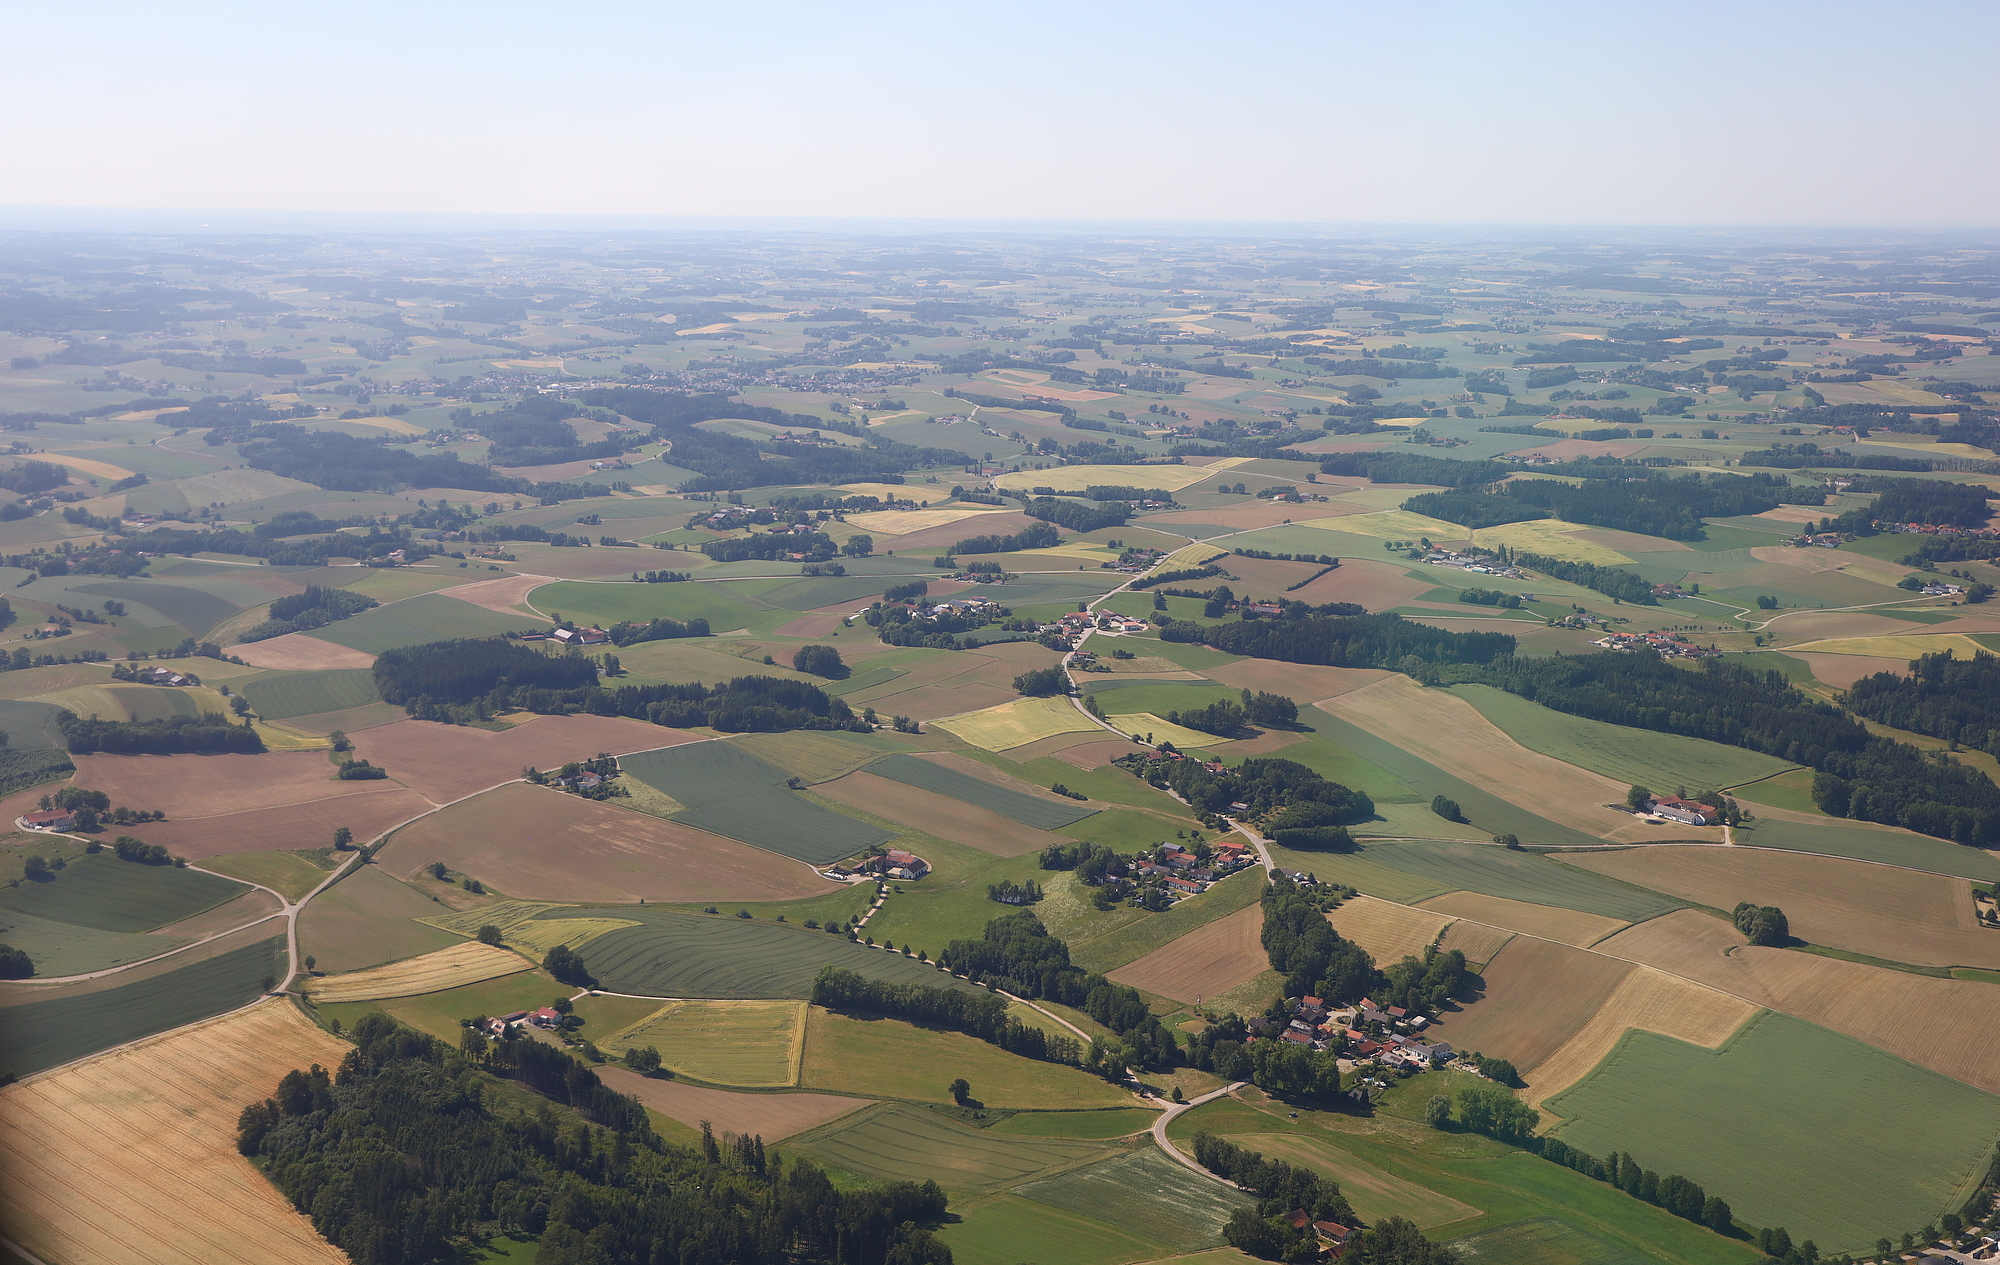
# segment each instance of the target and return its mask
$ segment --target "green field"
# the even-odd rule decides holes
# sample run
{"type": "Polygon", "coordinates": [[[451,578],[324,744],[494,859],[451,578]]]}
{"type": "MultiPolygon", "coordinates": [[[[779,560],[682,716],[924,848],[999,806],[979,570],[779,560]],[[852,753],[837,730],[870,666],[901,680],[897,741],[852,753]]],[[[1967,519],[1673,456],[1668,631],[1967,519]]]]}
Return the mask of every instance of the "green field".
{"type": "Polygon", "coordinates": [[[1727,1199],[1739,1220],[1755,1225],[1785,1225],[1795,1239],[1812,1238],[1827,1252],[1865,1250],[1880,1236],[1896,1237],[1959,1207],[1982,1175],[2000,1128],[2000,1098],[1800,1020],[1768,1012],[1753,1020],[1718,1052],[1635,1029],[1577,1085],[1548,1101],[1547,1110],[1564,1118],[1556,1136],[1598,1156],[1614,1149],[1630,1151],[1650,1170],[1681,1173],[1727,1199]]]}
{"type": "Polygon", "coordinates": [[[1539,904],[1558,906],[1635,922],[1683,907],[1683,903],[1650,891],[1567,866],[1537,854],[1472,843],[1371,842],[1352,854],[1315,854],[1313,870],[1323,879],[1346,882],[1344,867],[1350,857],[1400,872],[1410,877],[1444,886],[1444,890],[1465,890],[1539,904]]]}
{"type": "Polygon", "coordinates": [[[270,720],[342,710],[382,700],[369,668],[274,673],[246,683],[239,691],[248,699],[258,716],[270,720]]]}
{"type": "Polygon", "coordinates": [[[1110,1158],[1077,1170],[1019,1187],[1015,1193],[1029,1200],[1120,1225],[1143,1227],[1149,1236],[1163,1240],[1181,1252],[1221,1245],[1221,1229],[1236,1209],[1255,1206],[1252,1197],[1198,1175],[1148,1145],[1142,1150],[1110,1158]]]}
{"type": "Polygon", "coordinates": [[[800,1083],[804,1088],[943,1105],[951,1102],[948,1090],[951,1079],[961,1077],[969,1082],[973,1099],[987,1107],[1012,1110],[1066,1110],[1121,1107],[1133,1102],[1130,1092],[1076,1068],[1017,1055],[963,1033],[892,1018],[814,1008],[808,1012],[807,1035],[800,1083]]]}
{"type": "Polygon", "coordinates": [[[691,1000],[670,1003],[621,1031],[599,1040],[606,1050],[621,1055],[626,1048],[650,1046],[659,1050],[665,1066],[674,1072],[710,1082],[751,1087],[782,1087],[796,1084],[803,1037],[805,1002],[748,1000],[691,1000]]]}
{"type": "MultiPolygon", "coordinates": [[[[964,1211],[960,1222],[943,1227],[939,1235],[952,1250],[956,1265],[1020,1265],[1021,1261],[1042,1265],[1110,1265],[1153,1260],[1174,1255],[1172,1247],[1158,1240],[1139,1235],[1139,1227],[1123,1228],[1006,1193],[980,1202],[964,1211]]],[[[1219,1265],[1239,1265],[1249,1259],[1231,1250],[1219,1265]]],[[[1191,1265],[1186,1259],[1177,1265],[1191,1265]]]]}
{"type": "Polygon", "coordinates": [[[2000,860],[1989,850],[1958,845],[1936,838],[1899,832],[1889,828],[1831,818],[1811,823],[1784,821],[1759,817],[1737,832],[1737,843],[1809,852],[1906,866],[1983,881],[2000,880],[2000,860]]]}
{"type": "Polygon", "coordinates": [[[204,911],[251,890],[239,883],[210,874],[173,866],[151,866],[120,860],[108,851],[76,859],[44,881],[23,883],[0,892],[0,909],[108,932],[146,932],[204,911]]]}
{"type": "Polygon", "coordinates": [[[1459,1255],[1464,1265],[1645,1265],[1645,1259],[1551,1217],[1536,1217],[1453,1240],[1447,1245],[1459,1255]]]}
{"type": "Polygon", "coordinates": [[[1169,711],[1204,707],[1219,701],[1240,702],[1240,691],[1205,681],[1120,680],[1115,676],[1083,676],[1085,693],[1095,696],[1106,714],[1152,713],[1164,719],[1169,711]]]}
{"type": "Polygon", "coordinates": [[[536,609],[607,627],[618,621],[643,622],[660,616],[685,621],[695,618],[708,619],[712,632],[724,633],[751,626],[772,626],[790,619],[793,612],[785,611],[782,618],[774,618],[771,607],[757,599],[745,600],[733,585],[704,581],[668,584],[622,584],[563,581],[536,588],[529,597],[536,609]]]}
{"type": "Polygon", "coordinates": [[[85,1057],[90,1054],[222,1013],[251,1001],[281,969],[283,938],[272,938],[161,975],[118,987],[8,1007],[0,1031],[0,1072],[23,1076],[85,1057]]]}
{"type": "Polygon", "coordinates": [[[107,598],[149,607],[198,638],[244,608],[202,589],[153,581],[110,581],[75,587],[71,592],[107,598]]]}
{"type": "MultiPolygon", "coordinates": [[[[795,612],[808,611],[827,606],[848,605],[859,608],[878,598],[893,581],[880,576],[851,575],[842,577],[818,577],[802,579],[759,594],[760,601],[795,612]]],[[[916,571],[917,565],[909,565],[905,570],[916,571]]]]}
{"type": "MultiPolygon", "coordinates": [[[[10,699],[0,701],[0,731],[8,735],[6,754],[15,754],[36,749],[61,748],[63,741],[55,720],[59,709],[52,704],[10,699]]],[[[0,767],[0,779],[10,775],[0,767]]]]}
{"type": "Polygon", "coordinates": [[[1054,831],[1093,814],[1096,810],[1078,805],[1052,802],[1003,787],[936,762],[900,753],[886,756],[868,767],[867,771],[881,777],[946,796],[988,810],[1035,828],[1054,831]]]}
{"type": "Polygon", "coordinates": [[[1797,766],[1768,755],[1705,740],[1643,730],[1568,715],[1487,685],[1460,685],[1451,689],[1523,746],[1621,782],[1671,790],[1678,786],[1720,789],[1777,774],[1797,766]]]}
{"type": "Polygon", "coordinates": [[[902,744],[881,735],[864,735],[841,732],[794,731],[783,733],[753,734],[731,738],[732,742],[785,772],[815,783],[831,780],[856,770],[890,752],[898,751],[902,744]]]}
{"type": "Polygon", "coordinates": [[[332,871],[321,867],[294,852],[274,851],[232,854],[208,859],[202,862],[204,868],[271,888],[283,894],[287,900],[296,902],[329,876],[332,871]]]}
{"type": "Polygon", "coordinates": [[[637,920],[643,925],[615,930],[588,942],[579,951],[589,969],[609,991],[661,997],[758,998],[807,998],[813,977],[822,965],[835,965],[877,979],[945,987],[973,987],[915,960],[849,941],[843,936],[757,920],[714,917],[629,906],[559,908],[546,916],[572,918],[613,917],[637,920]]]}
{"type": "Polygon", "coordinates": [[[904,1104],[882,1104],[797,1137],[787,1145],[817,1160],[875,1180],[936,1180],[950,1191],[972,1194],[991,1194],[1055,1168],[1076,1167],[1107,1154],[1102,1144],[1056,1139],[1004,1137],[958,1124],[939,1113],[904,1104]]]}
{"type": "Polygon", "coordinates": [[[708,742],[625,756],[620,765],[626,773],[688,807],[675,820],[812,864],[831,863],[892,839],[891,833],[817,805],[785,787],[785,773],[731,742],[708,742]]]}
{"type": "Polygon", "coordinates": [[[989,1131],[1004,1135],[1080,1139],[1109,1139],[1130,1135],[1150,1128],[1160,1113],[1142,1108],[1114,1108],[1110,1109],[1062,1112],[1050,1111],[1029,1111],[1016,1113],[990,1127],[989,1131]]]}
{"type": "Polygon", "coordinates": [[[27,953],[39,978],[60,978],[142,961],[190,943],[187,938],[102,930],[0,908],[0,942],[27,953]]]}
{"type": "Polygon", "coordinates": [[[389,649],[455,638],[483,637],[533,626],[537,622],[526,616],[501,614],[435,592],[397,601],[312,631],[312,637],[375,655],[389,649]]]}
{"type": "MultiPolygon", "coordinates": [[[[456,1045],[462,1033],[460,1020],[481,1015],[500,1015],[547,1005],[559,997],[569,997],[575,990],[538,971],[525,969],[521,972],[434,993],[353,1004],[377,1008],[403,1023],[456,1045]]],[[[597,1041],[609,1034],[586,1026],[582,1034],[597,1041]]],[[[320,1008],[330,1015],[340,1013],[338,1004],[320,1008]]]]}

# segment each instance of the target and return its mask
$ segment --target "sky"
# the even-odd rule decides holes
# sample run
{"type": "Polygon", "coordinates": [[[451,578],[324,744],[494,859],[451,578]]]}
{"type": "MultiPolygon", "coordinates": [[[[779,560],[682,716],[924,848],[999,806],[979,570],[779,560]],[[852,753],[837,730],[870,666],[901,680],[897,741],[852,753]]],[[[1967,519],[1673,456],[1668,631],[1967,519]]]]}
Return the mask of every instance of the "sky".
{"type": "Polygon", "coordinates": [[[0,80],[9,154],[0,169],[0,208],[154,208],[466,216],[912,217],[947,220],[1628,225],[1990,225],[2000,221],[2000,167],[1990,140],[2000,8],[1990,0],[1940,0],[1918,8],[1795,0],[1451,0],[1194,5],[1173,0],[979,3],[680,3],[521,4],[510,0],[355,0],[339,5],[98,0],[9,7],[10,70],[0,80]]]}

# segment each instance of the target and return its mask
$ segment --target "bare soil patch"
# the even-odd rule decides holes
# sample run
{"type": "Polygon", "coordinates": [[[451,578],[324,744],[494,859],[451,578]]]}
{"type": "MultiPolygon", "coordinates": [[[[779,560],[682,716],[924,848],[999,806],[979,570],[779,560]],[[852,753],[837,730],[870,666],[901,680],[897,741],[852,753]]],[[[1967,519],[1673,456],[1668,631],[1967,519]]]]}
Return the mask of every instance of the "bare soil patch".
{"type": "Polygon", "coordinates": [[[0,1090],[0,1217],[14,1241],[46,1260],[112,1265],[294,1265],[313,1262],[347,1265],[347,1256],[327,1243],[235,1147],[236,1120],[244,1105],[270,1094],[285,1072],[315,1063],[335,1067],[348,1047],[281,1002],[267,1003],[124,1047],[66,1069],[0,1090]]]}
{"type": "Polygon", "coordinates": [[[1473,1050],[1512,1061],[1517,1069],[1538,1066],[1578,1032],[1614,993],[1634,966],[1596,953],[1518,936],[1507,944],[1482,972],[1487,985],[1483,997],[1461,1012],[1448,1014],[1436,1029],[1459,1050],[1473,1050]]]}
{"type": "Polygon", "coordinates": [[[388,769],[392,777],[441,805],[521,776],[523,767],[550,768],[605,752],[620,755],[698,740],[698,735],[621,717],[573,716],[539,716],[499,732],[425,721],[405,720],[372,728],[355,736],[357,753],[388,769]]]}
{"type": "Polygon", "coordinates": [[[2000,933],[1980,929],[1974,919],[1969,881],[1844,859],[1747,848],[1660,846],[1616,852],[1574,854],[1563,859],[1572,864],[1717,909],[1729,910],[1742,901],[1784,907],[1794,935],[1807,941],[1917,965],[2000,968],[2000,933]]]}
{"type": "Polygon", "coordinates": [[[394,873],[417,882],[424,869],[436,861],[517,898],[565,902],[599,902],[725,900],[745,901],[786,900],[834,890],[805,865],[695,828],[624,808],[526,784],[506,785],[425,817],[397,832],[379,858],[394,873]]]}
{"type": "Polygon", "coordinates": [[[1712,988],[1662,971],[1640,966],[1625,978],[1606,1002],[1577,1033],[1540,1064],[1521,1073],[1528,1086],[1527,1100],[1535,1107],[1576,1083],[1612,1051],[1627,1030],[1638,1028],[1715,1049],[1760,1010],[1756,1006],[1712,988]]]}
{"type": "Polygon", "coordinates": [[[231,646],[229,652],[258,667],[280,670],[322,670],[371,667],[376,656],[316,638],[304,633],[291,633],[261,641],[231,646]]]}
{"type": "Polygon", "coordinates": [[[814,793],[841,804],[1000,856],[1013,857],[1067,840],[1063,836],[1029,827],[1004,816],[955,799],[863,772],[858,772],[814,787],[814,793]]]}
{"type": "Polygon", "coordinates": [[[529,593],[535,588],[550,582],[552,577],[539,575],[513,574],[501,578],[477,582],[442,590],[445,595],[486,609],[505,614],[519,614],[513,608],[525,602],[529,593]]]}
{"type": "Polygon", "coordinates": [[[1885,671],[1900,676],[1908,674],[1908,660],[1881,657],[1815,653],[1794,651],[1792,655],[1806,663],[1817,680],[1840,689],[1850,689],[1858,680],[1885,671]]]}
{"type": "Polygon", "coordinates": [[[768,1144],[873,1104],[870,1099],[813,1093],[743,1093],[697,1086],[679,1080],[653,1079],[621,1067],[606,1065],[595,1069],[609,1087],[638,1099],[646,1107],[695,1128],[709,1120],[717,1133],[761,1135],[768,1144]]]}
{"type": "Polygon", "coordinates": [[[2000,1028],[2000,989],[1986,982],[1943,979],[1842,961],[1795,950],[1752,947],[1724,921],[1692,910],[1684,910],[1639,924],[1599,945],[1598,951],[1689,978],[1748,1001],[1822,1025],[1989,1092],[2000,1092],[2000,1062],[1992,1057],[1993,1033],[2000,1028]]]}
{"type": "Polygon", "coordinates": [[[1422,908],[1578,947],[1588,945],[1631,925],[1621,920],[1572,910],[1462,891],[1447,894],[1420,903],[1422,908]]]}
{"type": "Polygon", "coordinates": [[[928,528],[891,538],[877,538],[878,549],[885,546],[897,550],[899,559],[905,552],[927,563],[930,555],[941,552],[962,540],[981,535],[1016,533],[1036,521],[1023,513],[1011,512],[981,515],[976,518],[928,528]]]}
{"type": "Polygon", "coordinates": [[[1358,944],[1372,956],[1379,966],[1387,966],[1407,956],[1422,958],[1426,949],[1437,941],[1439,934],[1453,921],[1453,917],[1364,895],[1348,900],[1325,916],[1340,935],[1358,944]]]}
{"type": "Polygon", "coordinates": [[[1262,905],[1252,905],[1209,923],[1110,973],[1110,980],[1179,1001],[1212,998],[1255,977],[1267,968],[1269,962],[1260,942],[1262,926],[1262,905]]]}
{"type": "Polygon", "coordinates": [[[76,757],[76,784],[105,792],[114,804],[165,811],[170,821],[196,819],[271,807],[345,797],[357,790],[381,790],[380,784],[339,781],[325,751],[271,752],[259,754],[171,755],[85,755],[76,757]]]}
{"type": "Polygon", "coordinates": [[[192,860],[238,852],[330,846],[334,827],[346,825],[359,843],[369,841],[394,826],[431,809],[434,805],[412,791],[378,781],[341,784],[356,789],[342,797],[216,816],[126,827],[121,829],[192,860]]]}

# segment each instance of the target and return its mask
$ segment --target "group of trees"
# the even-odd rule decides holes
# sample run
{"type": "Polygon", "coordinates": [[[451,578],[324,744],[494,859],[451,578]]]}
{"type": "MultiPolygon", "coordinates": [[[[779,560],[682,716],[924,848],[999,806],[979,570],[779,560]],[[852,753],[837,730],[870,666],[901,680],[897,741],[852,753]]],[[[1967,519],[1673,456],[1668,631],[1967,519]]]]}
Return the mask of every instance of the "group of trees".
{"type": "Polygon", "coordinates": [[[1980,650],[1971,659],[1957,658],[1948,650],[1910,660],[1908,676],[1885,671],[1860,679],[1849,690],[1844,701],[1851,711],[1888,726],[1932,736],[1994,755],[2000,755],[2000,658],[1980,650]]]}
{"type": "Polygon", "coordinates": [[[1738,904],[1732,912],[1732,924],[1753,945],[1768,947],[1782,947],[1791,941],[1788,920],[1782,909],[1774,906],[1760,906],[1746,901],[1738,904]]]}
{"type": "Polygon", "coordinates": [[[287,1073],[270,1099],[246,1107],[239,1120],[238,1150],[257,1159],[274,1185],[311,1218],[317,1230],[361,1265],[430,1265],[459,1259],[458,1239],[507,1233],[538,1235],[541,1265],[599,1265],[607,1260],[681,1264],[785,1258],[812,1265],[950,1265],[950,1251],[926,1229],[946,1213],[946,1198],[935,1183],[891,1183],[842,1193],[807,1159],[779,1162],[756,1138],[718,1139],[706,1129],[698,1146],[669,1145],[653,1133],[639,1104],[604,1087],[595,1073],[559,1049],[526,1039],[491,1042],[469,1031],[463,1052],[372,1014],[351,1030],[356,1043],[333,1076],[321,1067],[287,1073]],[[494,1075],[518,1080],[553,1102],[530,1107],[494,1084],[494,1075]]]}
{"type": "Polygon", "coordinates": [[[1292,662],[1349,667],[1385,667],[1417,674],[1417,666],[1468,663],[1483,664],[1514,653],[1517,641],[1510,635],[1486,632],[1455,633],[1404,620],[1394,613],[1249,620],[1215,626],[1173,620],[1160,627],[1161,640],[1210,644],[1227,653],[1292,662]]]}
{"type": "Polygon", "coordinates": [[[645,622],[621,621],[605,630],[610,642],[621,647],[659,640],[692,637],[706,637],[711,635],[709,622],[704,618],[696,617],[684,622],[666,617],[655,617],[645,622]]]}
{"type": "Polygon", "coordinates": [[[821,644],[808,644],[799,648],[793,655],[793,668],[798,671],[831,680],[844,679],[850,675],[850,670],[843,660],[837,648],[821,644]]]}
{"type": "Polygon", "coordinates": [[[1035,522],[1015,533],[1007,535],[991,534],[965,538],[950,547],[948,554],[990,554],[1053,547],[1061,543],[1061,534],[1050,522],[1035,522]]]}
{"type": "Polygon", "coordinates": [[[1200,708],[1169,711],[1165,718],[1170,723],[1225,737],[1234,735],[1249,723],[1269,727],[1296,725],[1298,711],[1296,702],[1287,697],[1268,692],[1243,689],[1239,700],[1222,699],[1200,708]]]}
{"type": "MultiPolygon", "coordinates": [[[[1040,495],[1028,501],[1023,511],[1029,516],[1074,532],[1087,532],[1126,525],[1130,518],[1129,507],[1122,501],[1111,501],[1093,506],[1076,501],[1040,495]]],[[[988,551],[967,550],[965,552],[992,552],[988,551]]]]}
{"type": "Polygon", "coordinates": [[[824,562],[836,556],[838,551],[830,536],[823,531],[800,533],[762,533],[746,537],[715,540],[702,543],[699,548],[702,553],[717,562],[789,559],[794,553],[801,554],[806,563],[824,562]]]}
{"type": "Polygon", "coordinates": [[[1017,676],[1012,683],[1014,689],[1024,697],[1046,697],[1070,693],[1070,687],[1068,679],[1060,667],[1050,667],[1032,669],[1017,676]]]}
{"type": "Polygon", "coordinates": [[[1191,1139],[1198,1164],[1258,1197],[1255,1208],[1237,1210],[1223,1229],[1226,1242],[1240,1251],[1265,1260],[1310,1263],[1323,1254],[1314,1223],[1329,1222],[1350,1231],[1339,1258],[1350,1265],[1458,1265],[1458,1254],[1425,1238],[1415,1224],[1394,1216],[1373,1227],[1364,1226],[1336,1182],[1300,1167],[1266,1157],[1203,1130],[1191,1139]]]}
{"type": "Polygon", "coordinates": [[[244,632],[238,639],[243,642],[259,641],[293,632],[315,629],[379,605],[376,599],[344,589],[310,585],[302,593],[281,597],[270,604],[267,620],[244,632]]]}
{"type": "Polygon", "coordinates": [[[1504,494],[1459,490],[1419,494],[1402,503],[1403,509],[1474,529],[1485,528],[1550,517],[1548,510],[1504,494]]]}
{"type": "MultiPolygon", "coordinates": [[[[1502,544],[1492,555],[1504,564],[1537,571],[1554,579],[1562,580],[1595,590],[1620,601],[1644,605],[1657,605],[1651,583],[1633,571],[1562,559],[1536,553],[1518,551],[1502,544]]],[[[1473,553],[1486,553],[1485,549],[1472,549],[1473,553]]]]}
{"type": "Polygon", "coordinates": [[[1083,1061],[1084,1049],[1074,1038],[1046,1033],[1042,1028],[1022,1024],[1008,1015],[1008,1000],[995,992],[959,988],[873,981],[853,972],[826,965],[814,978],[811,1003],[832,1009],[857,1009],[955,1029],[1024,1057],[1076,1066],[1083,1061]]]}
{"type": "Polygon", "coordinates": [[[260,753],[266,748],[246,717],[239,725],[219,713],[206,713],[196,716],[174,716],[157,720],[112,721],[80,718],[65,710],[58,713],[58,727],[71,754],[106,753],[120,754],[233,753],[260,753]]]}
{"type": "Polygon", "coordinates": [[[1120,757],[1113,762],[1161,789],[1170,789],[1210,819],[1240,802],[1248,807],[1233,811],[1254,817],[1306,802],[1321,804],[1333,813],[1332,821],[1351,821],[1367,817],[1373,813],[1374,803],[1365,793],[1331,781],[1301,763],[1277,758],[1252,758],[1218,772],[1193,759],[1177,759],[1166,753],[1142,752],[1120,757]]]}
{"type": "Polygon", "coordinates": [[[435,704],[468,703],[476,699],[525,688],[544,690],[568,690],[595,685],[597,678],[596,664],[580,655],[549,655],[517,642],[494,638],[452,639],[387,650],[377,657],[372,674],[385,702],[409,706],[426,699],[435,704]]]}

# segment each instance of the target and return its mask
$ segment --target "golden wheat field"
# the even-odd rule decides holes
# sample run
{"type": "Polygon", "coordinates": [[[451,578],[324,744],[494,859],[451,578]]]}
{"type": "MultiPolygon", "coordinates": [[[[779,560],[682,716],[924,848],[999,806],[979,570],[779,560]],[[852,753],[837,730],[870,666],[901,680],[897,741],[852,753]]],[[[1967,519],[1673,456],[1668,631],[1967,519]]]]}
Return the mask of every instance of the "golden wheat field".
{"type": "Polygon", "coordinates": [[[317,1004],[401,997],[435,992],[528,969],[533,965],[514,952],[477,942],[467,942],[395,963],[312,981],[307,990],[317,1004]]]}

